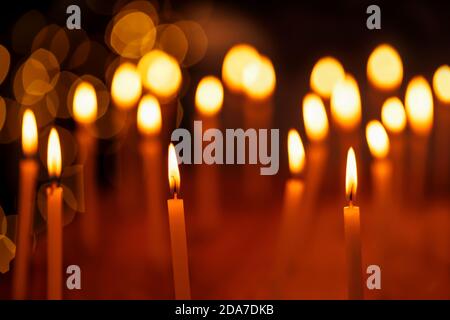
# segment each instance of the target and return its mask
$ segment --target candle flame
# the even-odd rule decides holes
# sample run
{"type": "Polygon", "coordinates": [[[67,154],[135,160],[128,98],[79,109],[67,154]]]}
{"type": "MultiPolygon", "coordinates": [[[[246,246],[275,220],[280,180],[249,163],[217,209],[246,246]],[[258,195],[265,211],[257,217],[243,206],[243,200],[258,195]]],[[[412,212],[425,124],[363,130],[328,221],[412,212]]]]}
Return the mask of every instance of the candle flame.
{"type": "Polygon", "coordinates": [[[50,177],[57,178],[60,176],[62,168],[62,160],[60,142],[59,136],[57,130],[54,128],[52,128],[49,135],[47,151],[47,163],[48,173],[50,177]]]}
{"type": "Polygon", "coordinates": [[[450,103],[450,67],[447,65],[441,65],[436,71],[433,77],[433,88],[436,95],[438,99],[442,102],[446,103],[450,103]]]}
{"type": "Polygon", "coordinates": [[[422,76],[415,76],[409,83],[406,90],[405,101],[406,111],[409,122],[413,131],[417,134],[424,135],[428,135],[431,130],[433,123],[433,99],[431,89],[426,79],[422,76]]]}
{"type": "Polygon", "coordinates": [[[348,200],[352,203],[356,196],[357,186],[357,170],[355,153],[353,148],[351,147],[348,151],[347,157],[346,172],[345,186],[346,190],[346,196],[348,200]]]}
{"type": "Polygon", "coordinates": [[[404,107],[402,102],[399,98],[395,97],[389,97],[384,103],[382,107],[381,116],[383,125],[391,132],[396,134],[401,132],[405,129],[406,125],[406,115],[404,107]]]}
{"type": "Polygon", "coordinates": [[[310,85],[313,91],[317,93],[321,96],[328,99],[331,95],[333,88],[337,82],[345,78],[345,72],[343,67],[339,61],[333,57],[328,56],[322,58],[317,61],[312,70],[310,78],[310,85]]]}
{"type": "Polygon", "coordinates": [[[332,91],[331,100],[331,113],[334,120],[341,128],[348,131],[353,130],[360,124],[361,118],[361,103],[360,94],[357,82],[351,75],[347,74],[345,78],[337,82],[332,91]]]}
{"type": "Polygon", "coordinates": [[[134,107],[140,97],[142,92],[142,88],[141,79],[136,67],[134,64],[127,62],[120,65],[115,72],[113,78],[111,86],[111,93],[113,100],[117,107],[124,110],[128,110],[134,107]]]}
{"type": "Polygon", "coordinates": [[[329,128],[328,125],[328,120],[325,108],[322,99],[317,95],[313,93],[309,93],[304,97],[303,102],[303,117],[306,133],[309,139],[315,141],[321,141],[327,137],[329,128]]]}
{"type": "Polygon", "coordinates": [[[303,144],[300,136],[296,129],[290,129],[288,133],[288,147],[289,167],[291,174],[296,175],[300,174],[304,168],[305,164],[305,152],[303,144]]]}
{"type": "Polygon", "coordinates": [[[392,90],[399,87],[403,78],[403,66],[401,58],[398,52],[390,44],[381,44],[372,51],[367,63],[367,75],[370,82],[379,89],[386,90],[392,90]]]}
{"type": "Polygon", "coordinates": [[[224,59],[222,69],[222,78],[227,87],[235,92],[239,92],[243,90],[243,83],[244,71],[248,65],[253,63],[259,60],[259,54],[257,50],[253,47],[247,44],[239,44],[232,47],[227,53],[224,59]]]}
{"type": "Polygon", "coordinates": [[[376,120],[372,120],[367,124],[366,129],[366,138],[368,143],[369,149],[372,155],[377,158],[384,158],[388,155],[390,145],[388,136],[383,126],[380,122],[376,120]]]}
{"type": "Polygon", "coordinates": [[[220,110],[222,108],[224,92],[223,87],[221,81],[217,78],[213,76],[206,76],[198,84],[195,96],[195,104],[198,111],[202,114],[207,116],[211,116],[217,114],[220,110]]]}
{"type": "Polygon", "coordinates": [[[38,143],[38,136],[36,120],[33,111],[27,109],[24,113],[22,123],[22,149],[24,154],[29,157],[35,155],[37,151],[38,143]]]}
{"type": "Polygon", "coordinates": [[[254,59],[254,61],[246,65],[243,71],[243,88],[246,95],[253,99],[262,100],[268,98],[274,92],[276,84],[276,76],[274,68],[272,63],[269,58],[261,55],[258,59],[254,59]]]}
{"type": "Polygon", "coordinates": [[[174,145],[172,143],[169,145],[168,154],[168,172],[169,186],[172,193],[176,194],[179,192],[180,188],[180,176],[177,157],[174,145]]]}
{"type": "Polygon", "coordinates": [[[89,124],[95,121],[97,116],[97,98],[94,86],[88,82],[83,81],[76,87],[73,100],[73,111],[74,117],[77,122],[85,124],[89,124]]]}
{"type": "Polygon", "coordinates": [[[140,101],[137,113],[137,123],[139,131],[143,134],[148,135],[156,135],[160,133],[162,124],[162,119],[160,105],[158,101],[153,95],[147,94],[140,101]]]}

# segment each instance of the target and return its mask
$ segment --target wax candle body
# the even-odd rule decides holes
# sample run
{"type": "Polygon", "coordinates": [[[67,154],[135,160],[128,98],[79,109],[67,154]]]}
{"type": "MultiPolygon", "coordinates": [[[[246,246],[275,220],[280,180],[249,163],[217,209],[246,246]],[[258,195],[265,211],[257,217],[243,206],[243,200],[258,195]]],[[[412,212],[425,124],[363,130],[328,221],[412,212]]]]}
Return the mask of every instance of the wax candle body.
{"type": "Polygon", "coordinates": [[[63,189],[59,186],[53,185],[47,188],[47,207],[48,247],[48,266],[47,285],[48,283],[47,291],[48,299],[53,300],[57,300],[62,299],[62,203],[63,189]]]}
{"type": "Polygon", "coordinates": [[[13,283],[13,299],[26,299],[30,257],[31,253],[32,230],[34,210],[36,181],[39,166],[36,161],[32,159],[25,159],[20,161],[20,187],[18,217],[18,238],[13,283]]]}
{"type": "Polygon", "coordinates": [[[175,298],[178,300],[186,300],[191,298],[189,274],[188,261],[187,246],[183,199],[178,199],[176,195],[173,199],[168,199],[168,207],[170,232],[172,259],[173,272],[175,291],[175,298]]]}
{"type": "Polygon", "coordinates": [[[388,159],[377,159],[372,163],[371,168],[372,177],[373,181],[373,192],[374,196],[373,200],[373,204],[379,208],[386,209],[386,207],[389,207],[388,202],[392,196],[390,193],[391,189],[391,185],[392,165],[388,159]]]}
{"type": "Polygon", "coordinates": [[[350,205],[350,206],[344,208],[345,243],[346,251],[347,272],[348,290],[348,298],[354,300],[363,299],[362,274],[361,244],[360,231],[360,216],[359,207],[350,205]]]}

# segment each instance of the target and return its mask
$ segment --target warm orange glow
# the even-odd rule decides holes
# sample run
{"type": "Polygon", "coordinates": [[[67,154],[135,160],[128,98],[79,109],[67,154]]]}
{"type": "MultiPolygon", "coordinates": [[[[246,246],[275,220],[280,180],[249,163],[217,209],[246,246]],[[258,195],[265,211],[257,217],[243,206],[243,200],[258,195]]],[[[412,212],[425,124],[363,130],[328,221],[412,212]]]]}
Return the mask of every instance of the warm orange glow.
{"type": "Polygon", "coordinates": [[[382,122],[386,129],[392,133],[396,134],[401,132],[405,129],[406,125],[406,115],[404,107],[402,101],[396,97],[392,97],[387,99],[384,103],[382,107],[381,116],[382,122]]]}
{"type": "Polygon", "coordinates": [[[331,96],[332,90],[336,83],[341,80],[345,79],[345,72],[343,67],[339,61],[333,57],[328,56],[320,59],[314,66],[311,73],[310,79],[310,83],[311,89],[320,95],[325,98],[329,98],[331,96]]]}
{"type": "Polygon", "coordinates": [[[382,44],[375,48],[368,59],[367,66],[367,75],[370,82],[379,89],[388,90],[392,90],[399,87],[403,78],[403,66],[401,58],[397,51],[391,46],[387,44],[382,44]]]}
{"type": "Polygon", "coordinates": [[[48,173],[50,177],[59,177],[61,173],[62,167],[62,160],[60,142],[59,136],[57,130],[54,128],[52,128],[49,136],[47,150],[47,163],[48,173]]]}
{"type": "Polygon", "coordinates": [[[168,173],[169,185],[171,192],[175,193],[179,192],[180,188],[180,175],[178,165],[177,157],[174,145],[172,143],[169,145],[168,154],[168,173]]]}
{"type": "Polygon", "coordinates": [[[139,130],[142,134],[149,135],[155,135],[159,134],[161,130],[162,120],[160,105],[158,101],[154,96],[148,94],[143,96],[139,104],[137,115],[137,125],[139,130]]]}
{"type": "Polygon", "coordinates": [[[347,158],[345,183],[346,195],[347,199],[351,202],[355,200],[357,189],[357,169],[355,153],[352,147],[348,150],[347,158]]]}
{"type": "Polygon", "coordinates": [[[251,64],[260,59],[258,51],[253,47],[249,45],[245,44],[238,44],[231,48],[227,53],[224,59],[222,69],[222,78],[227,87],[235,92],[239,92],[243,90],[243,85],[244,71],[249,64],[251,64]]]}
{"type": "Polygon", "coordinates": [[[28,156],[28,157],[36,155],[38,144],[38,136],[36,120],[33,111],[27,109],[24,113],[22,123],[22,148],[24,155],[28,156]]]}
{"type": "Polygon", "coordinates": [[[303,144],[299,134],[296,129],[290,129],[288,135],[288,149],[289,167],[291,174],[296,175],[301,173],[305,165],[305,152],[303,144]]]}
{"type": "Polygon", "coordinates": [[[347,74],[343,80],[338,81],[333,89],[331,97],[331,113],[334,121],[342,128],[346,130],[352,130],[359,126],[361,119],[361,102],[359,89],[356,80],[351,75],[347,74]]]}
{"type": "Polygon", "coordinates": [[[224,92],[223,87],[221,81],[217,78],[213,76],[205,76],[199,83],[197,87],[195,98],[195,104],[198,111],[202,114],[207,116],[211,116],[217,114],[220,110],[222,108],[224,92]]]}
{"type": "Polygon", "coordinates": [[[406,90],[405,101],[406,112],[411,128],[415,133],[423,135],[428,135],[431,130],[433,123],[433,99],[430,86],[427,81],[423,76],[415,76],[409,83],[406,90]]]}
{"type": "Polygon", "coordinates": [[[88,82],[83,81],[76,87],[73,100],[73,113],[74,117],[77,122],[85,124],[89,124],[95,121],[97,116],[97,98],[94,86],[88,82]]]}
{"type": "Polygon", "coordinates": [[[309,93],[304,97],[303,102],[303,117],[306,133],[309,139],[313,141],[321,141],[327,137],[328,133],[328,120],[325,108],[321,98],[317,95],[313,93],[309,93]]]}
{"type": "Polygon", "coordinates": [[[177,94],[182,82],[182,75],[180,67],[176,59],[163,51],[155,49],[143,56],[138,65],[138,69],[141,75],[143,85],[154,94],[160,98],[165,99],[173,98],[177,94]]]}
{"type": "Polygon", "coordinates": [[[450,67],[447,65],[441,65],[436,71],[433,77],[433,88],[436,95],[438,99],[442,102],[446,103],[450,103],[450,67]]]}
{"type": "Polygon", "coordinates": [[[249,98],[260,100],[268,98],[274,92],[276,84],[276,76],[274,68],[272,63],[268,57],[262,56],[261,57],[246,65],[243,71],[243,89],[247,96],[251,97],[249,98]]]}
{"type": "Polygon", "coordinates": [[[385,158],[388,154],[390,145],[388,136],[386,131],[383,126],[380,122],[376,120],[372,120],[367,124],[366,129],[366,137],[370,152],[374,157],[379,158],[385,158]]]}
{"type": "Polygon", "coordinates": [[[118,108],[126,110],[133,108],[137,103],[141,95],[142,90],[141,79],[135,65],[127,62],[120,65],[115,72],[113,78],[111,88],[111,94],[114,102],[118,108]]]}

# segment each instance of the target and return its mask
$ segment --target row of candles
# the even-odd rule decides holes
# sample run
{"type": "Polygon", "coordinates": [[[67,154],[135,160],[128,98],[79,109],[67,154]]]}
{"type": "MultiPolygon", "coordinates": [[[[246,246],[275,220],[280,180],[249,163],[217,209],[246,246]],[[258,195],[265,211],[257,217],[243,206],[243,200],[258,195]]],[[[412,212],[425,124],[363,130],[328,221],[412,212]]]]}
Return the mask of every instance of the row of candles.
{"type": "MultiPolygon", "coordinates": [[[[153,50],[140,60],[137,66],[130,62],[124,62],[116,69],[111,85],[111,95],[116,106],[127,112],[137,105],[137,126],[142,135],[149,141],[158,140],[162,122],[160,102],[171,101],[176,96],[182,81],[182,74],[176,60],[160,50],[153,50]],[[142,86],[151,92],[142,96],[142,86]]],[[[308,93],[303,100],[303,117],[306,134],[312,142],[311,152],[320,150],[328,134],[328,119],[324,101],[329,101],[332,118],[343,131],[352,131],[359,126],[361,119],[361,100],[357,82],[334,57],[327,57],[319,60],[312,70],[310,85],[314,93],[308,93]]],[[[384,127],[394,136],[403,131],[408,118],[412,130],[420,136],[429,136],[433,121],[433,99],[430,86],[424,77],[419,76],[412,79],[406,90],[405,100],[406,110],[398,97],[390,97],[382,104],[381,121],[373,120],[367,124],[366,135],[369,148],[373,156],[381,162],[389,153],[389,137],[384,127]]],[[[27,296],[28,272],[31,253],[30,243],[38,169],[38,164],[36,159],[38,130],[33,112],[27,109],[23,115],[22,130],[22,148],[24,156],[20,163],[20,193],[17,250],[13,286],[13,298],[22,299],[27,296]]],[[[47,168],[51,183],[47,188],[48,282],[47,287],[49,299],[62,299],[62,230],[63,190],[58,181],[62,170],[61,147],[57,130],[52,128],[49,135],[47,150],[47,168]]],[[[252,100],[267,100],[275,90],[275,72],[270,60],[248,45],[236,45],[225,56],[222,72],[223,80],[231,91],[244,94],[252,100]]],[[[175,149],[171,143],[168,154],[168,179],[172,197],[167,203],[168,209],[175,294],[176,299],[190,299],[191,295],[183,200],[179,197],[180,177],[175,149]]],[[[345,184],[349,206],[344,208],[349,298],[363,299],[359,208],[354,205],[357,186],[356,151],[348,144],[347,154],[345,184]]],[[[294,128],[288,132],[289,168],[292,176],[286,183],[283,218],[287,229],[282,229],[282,239],[290,239],[295,223],[290,220],[301,212],[304,183],[300,176],[305,164],[305,151],[299,134],[294,128]]],[[[94,142],[87,129],[96,121],[97,99],[95,89],[89,82],[83,81],[77,84],[73,97],[73,115],[78,125],[77,135],[82,155],[88,157],[93,154],[94,142]]],[[[385,92],[398,89],[403,77],[403,67],[397,51],[388,45],[381,45],[373,51],[368,63],[368,77],[374,86],[385,92]]],[[[199,82],[195,97],[196,108],[203,117],[210,119],[216,117],[222,106],[224,93],[222,82],[214,76],[207,76],[199,82]]],[[[445,103],[449,103],[450,68],[445,66],[437,70],[433,82],[433,86],[438,97],[445,103]]],[[[85,161],[86,188],[92,187],[94,174],[85,161]]]]}

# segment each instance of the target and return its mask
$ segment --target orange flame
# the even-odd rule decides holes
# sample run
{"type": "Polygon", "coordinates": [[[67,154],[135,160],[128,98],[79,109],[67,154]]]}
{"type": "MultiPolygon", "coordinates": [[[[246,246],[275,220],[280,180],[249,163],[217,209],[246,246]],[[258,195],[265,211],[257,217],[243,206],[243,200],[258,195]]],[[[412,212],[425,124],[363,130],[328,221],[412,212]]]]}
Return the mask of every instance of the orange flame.
{"type": "Polygon", "coordinates": [[[389,138],[386,131],[383,126],[380,122],[376,120],[372,120],[367,124],[366,129],[366,138],[368,143],[369,149],[372,155],[377,158],[384,158],[388,155],[389,151],[390,144],[389,142],[389,138]]]}
{"type": "Polygon", "coordinates": [[[291,174],[296,175],[301,173],[305,165],[305,152],[303,144],[299,134],[296,129],[290,129],[288,135],[288,148],[289,166],[291,174]]]}
{"type": "Polygon", "coordinates": [[[347,199],[352,203],[356,196],[357,186],[357,170],[355,153],[353,148],[351,147],[348,151],[347,157],[346,174],[345,182],[346,194],[347,199]]]}
{"type": "Polygon", "coordinates": [[[80,123],[89,124],[96,120],[97,112],[97,98],[94,86],[88,82],[83,81],[76,87],[73,100],[73,112],[75,120],[80,123]]]}
{"type": "Polygon", "coordinates": [[[62,160],[60,142],[59,136],[57,130],[54,128],[52,128],[49,135],[47,153],[47,163],[48,173],[50,177],[59,177],[61,173],[62,167],[62,160]]]}
{"type": "Polygon", "coordinates": [[[156,135],[160,133],[162,124],[162,119],[160,105],[158,101],[153,95],[147,94],[140,101],[137,113],[137,123],[139,131],[143,134],[148,135],[156,135]]]}
{"type": "Polygon", "coordinates": [[[179,192],[180,188],[180,176],[177,157],[174,145],[172,143],[169,145],[168,154],[168,173],[169,185],[170,189],[175,195],[179,192]]]}
{"type": "Polygon", "coordinates": [[[38,144],[37,139],[38,141],[38,136],[36,120],[33,112],[28,108],[24,113],[23,117],[22,126],[22,149],[24,154],[29,157],[35,155],[37,151],[38,144]]]}

